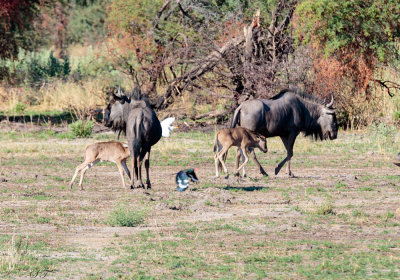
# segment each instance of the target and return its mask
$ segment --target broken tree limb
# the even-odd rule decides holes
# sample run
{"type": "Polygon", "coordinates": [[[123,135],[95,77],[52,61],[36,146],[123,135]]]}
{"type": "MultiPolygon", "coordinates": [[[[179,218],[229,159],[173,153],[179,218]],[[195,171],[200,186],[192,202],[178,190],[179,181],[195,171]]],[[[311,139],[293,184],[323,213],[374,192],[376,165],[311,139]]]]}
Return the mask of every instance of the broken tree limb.
{"type": "Polygon", "coordinates": [[[214,51],[209,55],[198,65],[194,67],[179,77],[176,78],[170,82],[166,90],[164,95],[157,99],[154,105],[155,109],[163,109],[167,107],[173,101],[169,100],[174,91],[177,95],[185,89],[195,80],[201,77],[208,72],[212,70],[219,63],[226,53],[235,48],[239,45],[243,43],[244,39],[242,36],[239,36],[230,40],[223,46],[217,50],[214,51]]]}

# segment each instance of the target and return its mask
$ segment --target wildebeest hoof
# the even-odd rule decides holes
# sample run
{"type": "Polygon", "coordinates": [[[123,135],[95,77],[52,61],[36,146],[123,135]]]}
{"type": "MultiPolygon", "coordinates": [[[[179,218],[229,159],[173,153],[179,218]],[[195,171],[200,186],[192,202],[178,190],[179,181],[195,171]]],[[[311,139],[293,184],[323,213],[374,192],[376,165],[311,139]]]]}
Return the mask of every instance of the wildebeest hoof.
{"type": "Polygon", "coordinates": [[[276,168],[275,169],[275,175],[277,175],[279,173],[280,169],[276,168]]]}
{"type": "Polygon", "coordinates": [[[151,184],[149,183],[146,184],[146,189],[151,189],[151,184]]]}
{"type": "Polygon", "coordinates": [[[235,178],[236,177],[240,177],[240,176],[239,172],[235,172],[237,173],[234,173],[235,178]]]}
{"type": "Polygon", "coordinates": [[[225,177],[225,179],[228,179],[229,178],[229,174],[228,173],[225,177]]]}

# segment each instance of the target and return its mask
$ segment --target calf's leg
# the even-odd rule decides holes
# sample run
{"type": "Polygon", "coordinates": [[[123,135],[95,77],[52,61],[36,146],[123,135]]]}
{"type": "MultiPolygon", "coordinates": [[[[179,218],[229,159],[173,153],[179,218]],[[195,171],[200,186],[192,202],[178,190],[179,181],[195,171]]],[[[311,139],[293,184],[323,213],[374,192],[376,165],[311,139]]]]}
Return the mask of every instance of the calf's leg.
{"type": "Polygon", "coordinates": [[[79,184],[79,188],[80,187],[82,191],[83,189],[83,188],[82,184],[85,172],[90,168],[96,164],[101,160],[97,159],[92,162],[88,164],[87,165],[87,166],[83,168],[81,172],[81,176],[79,184]]]}

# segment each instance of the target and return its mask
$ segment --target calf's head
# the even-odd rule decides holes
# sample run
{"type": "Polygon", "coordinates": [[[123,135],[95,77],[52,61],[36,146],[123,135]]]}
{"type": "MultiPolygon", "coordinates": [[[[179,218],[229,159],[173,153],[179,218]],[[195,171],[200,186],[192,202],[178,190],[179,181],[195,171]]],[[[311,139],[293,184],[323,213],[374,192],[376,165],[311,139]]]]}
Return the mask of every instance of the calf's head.
{"type": "Polygon", "coordinates": [[[257,135],[258,143],[258,147],[262,152],[266,153],[268,150],[267,145],[267,141],[265,137],[263,136],[257,135]]]}

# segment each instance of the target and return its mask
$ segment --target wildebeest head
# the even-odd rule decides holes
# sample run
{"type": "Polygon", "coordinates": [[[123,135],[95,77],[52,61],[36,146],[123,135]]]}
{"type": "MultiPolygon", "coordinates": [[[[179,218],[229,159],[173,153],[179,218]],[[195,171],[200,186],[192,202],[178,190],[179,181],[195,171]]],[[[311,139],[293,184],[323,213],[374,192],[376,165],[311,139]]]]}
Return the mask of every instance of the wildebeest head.
{"type": "Polygon", "coordinates": [[[104,123],[106,127],[111,127],[113,130],[118,131],[125,131],[125,128],[126,124],[124,118],[124,108],[125,104],[130,102],[130,99],[128,97],[121,93],[120,88],[119,88],[117,93],[113,94],[112,98],[105,111],[104,119],[104,123]]]}
{"type": "Polygon", "coordinates": [[[331,140],[336,139],[337,137],[338,128],[336,116],[335,111],[337,110],[332,107],[334,102],[333,95],[330,103],[326,104],[327,105],[322,105],[320,115],[317,121],[321,128],[322,136],[321,138],[325,140],[329,138],[331,140]]]}

